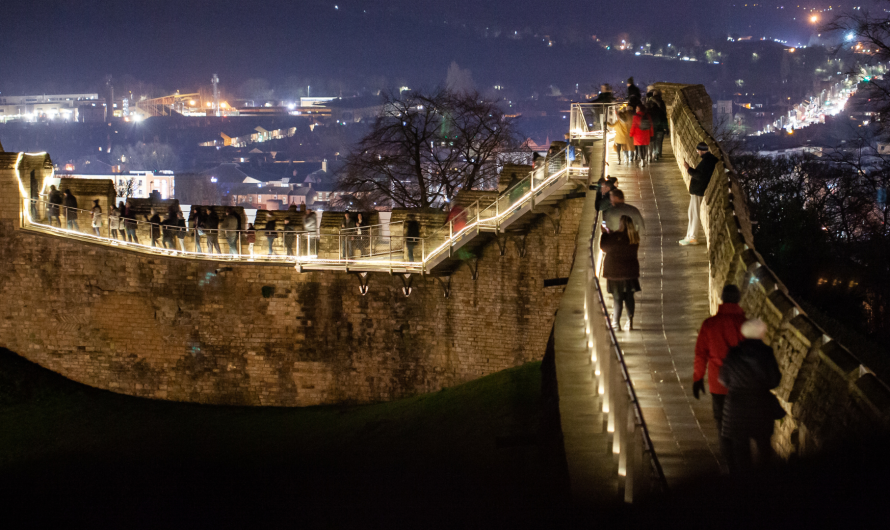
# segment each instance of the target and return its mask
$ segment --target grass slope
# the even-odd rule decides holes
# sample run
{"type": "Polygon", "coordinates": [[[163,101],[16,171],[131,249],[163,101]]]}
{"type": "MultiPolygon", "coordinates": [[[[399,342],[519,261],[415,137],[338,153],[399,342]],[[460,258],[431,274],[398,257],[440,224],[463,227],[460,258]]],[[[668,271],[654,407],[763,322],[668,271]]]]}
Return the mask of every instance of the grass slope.
{"type": "Polygon", "coordinates": [[[567,506],[568,477],[558,435],[546,420],[541,394],[541,363],[531,363],[433,394],[367,406],[332,406],[297,409],[206,406],[147,400],[120,395],[75,383],[0,349],[0,496],[8,507],[36,517],[85,518],[95,522],[127,526],[208,522],[243,523],[271,520],[318,523],[333,527],[370,520],[424,518],[421,524],[473,517],[500,520],[548,517],[567,506]]]}

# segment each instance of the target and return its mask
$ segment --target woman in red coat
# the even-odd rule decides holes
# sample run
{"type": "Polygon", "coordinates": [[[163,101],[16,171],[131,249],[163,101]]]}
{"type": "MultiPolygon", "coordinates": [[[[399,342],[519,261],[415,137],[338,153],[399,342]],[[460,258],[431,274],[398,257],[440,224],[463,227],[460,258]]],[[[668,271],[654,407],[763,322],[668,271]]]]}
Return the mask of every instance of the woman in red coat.
{"type": "Polygon", "coordinates": [[[652,119],[646,111],[645,106],[639,105],[636,110],[631,127],[630,134],[633,140],[637,156],[640,162],[640,167],[644,167],[645,163],[648,159],[648,149],[651,139],[654,134],[654,128],[652,119]]]}
{"type": "Polygon", "coordinates": [[[610,231],[603,225],[600,246],[605,255],[602,274],[607,280],[607,290],[613,295],[613,328],[620,329],[621,310],[626,306],[628,319],[625,330],[633,330],[633,322],[635,307],[634,293],[641,290],[639,281],[640,269],[638,258],[638,253],[640,237],[630,216],[621,216],[618,230],[610,231]]]}

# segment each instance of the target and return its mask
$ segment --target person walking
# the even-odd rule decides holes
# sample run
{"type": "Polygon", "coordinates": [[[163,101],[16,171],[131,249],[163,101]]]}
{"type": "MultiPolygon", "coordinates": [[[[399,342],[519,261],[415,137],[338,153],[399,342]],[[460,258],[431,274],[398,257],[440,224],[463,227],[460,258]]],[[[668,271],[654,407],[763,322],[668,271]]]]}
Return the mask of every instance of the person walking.
{"type": "Polygon", "coordinates": [[[356,244],[359,254],[359,258],[363,257],[368,248],[368,237],[369,229],[367,223],[364,221],[362,213],[358,213],[357,216],[355,225],[356,231],[356,244]]]}
{"type": "Polygon", "coordinates": [[[91,209],[91,227],[93,228],[95,235],[101,237],[100,230],[102,226],[102,210],[99,204],[99,200],[94,198],[93,202],[93,206],[91,209]]]}
{"type": "Polygon", "coordinates": [[[629,129],[627,125],[627,112],[623,109],[618,111],[616,120],[608,125],[609,129],[615,132],[614,144],[618,157],[618,164],[622,164],[622,158],[624,158],[627,164],[630,165],[630,153],[633,149],[633,144],[629,133],[629,129]]]}
{"type": "Polygon", "coordinates": [[[213,254],[214,250],[218,256],[222,254],[219,242],[219,231],[220,221],[218,216],[214,210],[209,207],[205,209],[205,214],[202,220],[202,224],[205,229],[205,233],[207,238],[208,253],[213,254]]]}
{"type": "Polygon", "coordinates": [[[701,158],[701,162],[695,168],[691,167],[688,161],[684,161],[684,167],[690,176],[689,188],[690,200],[688,211],[688,225],[686,237],[678,242],[683,246],[700,244],[697,237],[701,227],[700,210],[702,201],[718,161],[717,157],[710,153],[706,143],[702,142],[697,145],[696,149],[701,158]]]}
{"type": "Polygon", "coordinates": [[[719,374],[719,382],[728,390],[723,412],[722,435],[731,439],[735,465],[738,473],[748,473],[752,468],[751,439],[756,443],[759,465],[769,463],[773,453],[770,442],[776,420],[786,415],[775,395],[769,391],[780,384],[781,374],[772,348],[763,342],[767,329],[765,324],[759,319],[745,321],[741,327],[742,341],[729,350],[719,374]]]}
{"type": "Polygon", "coordinates": [[[641,169],[649,161],[648,154],[649,147],[653,133],[653,126],[651,118],[642,104],[639,104],[636,108],[636,114],[634,115],[632,125],[629,133],[633,140],[636,153],[641,169]]]}
{"type": "Polygon", "coordinates": [[[254,249],[256,238],[256,233],[255,228],[253,223],[249,223],[247,228],[246,237],[251,262],[254,258],[254,249]]]}
{"type": "Polygon", "coordinates": [[[303,229],[306,234],[306,256],[318,254],[314,251],[317,243],[318,219],[315,211],[307,209],[306,214],[303,219],[303,229]]]}
{"type": "Polygon", "coordinates": [[[238,244],[239,234],[238,230],[239,226],[239,220],[234,209],[230,207],[226,209],[226,214],[223,220],[221,228],[227,241],[229,254],[234,255],[238,255],[238,244]]]}
{"type": "Polygon", "coordinates": [[[600,247],[605,254],[603,266],[603,275],[607,280],[607,291],[611,293],[613,298],[613,305],[612,324],[615,329],[621,329],[620,324],[623,307],[627,308],[627,322],[624,329],[629,331],[633,329],[633,322],[635,310],[634,293],[642,290],[639,283],[640,269],[638,258],[638,253],[640,238],[631,217],[624,215],[620,217],[618,229],[613,231],[603,226],[600,247]]]}
{"type": "Polygon", "coordinates": [[[126,240],[133,243],[139,244],[137,233],[137,226],[136,215],[130,200],[127,200],[121,213],[121,215],[126,233],[126,240]]]}
{"type": "Polygon", "coordinates": [[[698,400],[705,391],[704,376],[708,375],[708,387],[711,395],[713,416],[720,436],[720,446],[721,452],[731,471],[735,468],[731,440],[722,435],[724,405],[728,389],[719,382],[720,371],[730,348],[735,347],[742,339],[741,328],[746,319],[744,311],[739,305],[741,295],[737,286],[729,284],[722,289],[722,303],[718,309],[717,314],[705,320],[701,327],[696,341],[693,377],[693,396],[698,400]]]}
{"type": "Polygon", "coordinates": [[[275,239],[279,236],[276,231],[276,222],[272,214],[268,213],[266,217],[267,221],[264,228],[266,239],[267,237],[268,249],[268,255],[273,255],[274,251],[273,247],[275,239]]]}
{"type": "Polygon", "coordinates": [[[175,242],[176,236],[176,220],[174,212],[170,210],[168,210],[161,224],[163,248],[176,251],[176,246],[175,242]]]}
{"type": "Polygon", "coordinates": [[[110,237],[115,240],[125,240],[121,226],[120,209],[115,206],[112,206],[109,213],[109,227],[110,237]]]}
{"type": "Polygon", "coordinates": [[[190,230],[190,235],[194,238],[195,244],[195,252],[201,255],[202,249],[200,237],[203,235],[202,215],[199,207],[193,206],[190,211],[188,222],[188,226],[190,230]]]}
{"type": "Polygon", "coordinates": [[[409,213],[405,225],[405,246],[407,254],[407,261],[412,264],[415,260],[414,252],[420,240],[420,226],[414,213],[409,213]]]}
{"type": "Polygon", "coordinates": [[[79,231],[78,221],[77,223],[78,215],[78,209],[77,211],[78,204],[76,198],[69,188],[64,191],[64,198],[63,203],[65,207],[66,217],[66,225],[68,230],[79,231]]]}
{"type": "Polygon", "coordinates": [[[616,188],[610,189],[609,196],[611,206],[603,212],[603,218],[609,231],[616,231],[620,229],[620,220],[622,216],[628,216],[634,221],[634,225],[639,233],[645,233],[645,224],[641,214],[637,208],[626,203],[623,191],[616,188]]]}
{"type": "Polygon", "coordinates": [[[295,256],[294,250],[297,234],[296,229],[290,218],[285,218],[283,229],[283,238],[287,256],[295,256]]]}
{"type": "Polygon", "coordinates": [[[178,209],[176,213],[177,238],[178,242],[181,252],[185,253],[186,251],[184,241],[187,233],[186,222],[182,210],[178,209]]]}
{"type": "Polygon", "coordinates": [[[161,219],[155,208],[151,208],[150,217],[145,215],[145,219],[150,225],[150,234],[151,244],[152,248],[161,246],[158,241],[160,239],[161,235],[160,227],[161,219]]]}
{"type": "Polygon", "coordinates": [[[340,241],[341,259],[349,259],[351,254],[352,242],[351,240],[353,237],[351,229],[355,227],[355,222],[348,211],[344,213],[344,218],[340,226],[340,241]]]}
{"type": "Polygon", "coordinates": [[[651,150],[652,160],[659,160],[662,155],[663,140],[669,129],[668,124],[667,110],[659,89],[654,89],[651,94],[647,99],[647,109],[652,120],[653,126],[653,136],[651,144],[651,150]]]}
{"type": "Polygon", "coordinates": [[[48,215],[48,223],[51,227],[53,224],[53,219],[54,217],[59,228],[61,228],[60,215],[60,211],[64,198],[62,193],[56,189],[55,185],[51,185],[48,200],[47,217],[48,215]]]}

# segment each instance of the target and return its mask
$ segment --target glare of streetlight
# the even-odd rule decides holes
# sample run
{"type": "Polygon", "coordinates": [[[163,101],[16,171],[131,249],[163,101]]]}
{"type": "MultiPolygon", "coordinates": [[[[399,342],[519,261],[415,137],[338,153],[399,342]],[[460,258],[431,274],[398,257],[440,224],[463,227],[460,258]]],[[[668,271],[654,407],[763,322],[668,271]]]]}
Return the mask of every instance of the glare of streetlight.
{"type": "Polygon", "coordinates": [[[810,20],[812,23],[816,23],[818,20],[818,16],[816,15],[812,15],[814,16],[811,16],[810,20]]]}

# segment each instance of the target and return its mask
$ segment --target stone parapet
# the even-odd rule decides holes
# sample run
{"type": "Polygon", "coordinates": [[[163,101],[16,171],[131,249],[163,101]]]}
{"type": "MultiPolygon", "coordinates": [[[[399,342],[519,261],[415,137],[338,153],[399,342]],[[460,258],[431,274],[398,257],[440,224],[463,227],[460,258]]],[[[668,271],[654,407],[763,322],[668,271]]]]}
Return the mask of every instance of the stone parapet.
{"type": "Polygon", "coordinates": [[[748,317],[762,319],[768,326],[767,342],[773,347],[783,375],[780,385],[775,392],[789,416],[777,423],[774,445],[782,456],[812,453],[830,445],[849,440],[886,427],[890,410],[890,390],[884,382],[878,380],[856,355],[834,341],[807,316],[756,250],[748,207],[729,159],[710,134],[711,101],[702,85],[695,86],[658,83],[669,109],[671,142],[688,187],[689,176],[681,167],[684,160],[695,166],[700,160],[695,148],[699,142],[705,142],[720,161],[705,195],[701,211],[703,226],[707,237],[710,274],[708,289],[711,312],[715,313],[723,286],[728,283],[737,284],[742,291],[742,305],[748,317]]]}

